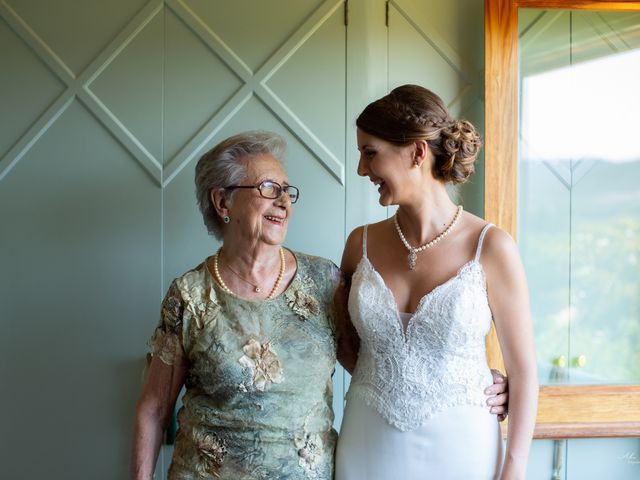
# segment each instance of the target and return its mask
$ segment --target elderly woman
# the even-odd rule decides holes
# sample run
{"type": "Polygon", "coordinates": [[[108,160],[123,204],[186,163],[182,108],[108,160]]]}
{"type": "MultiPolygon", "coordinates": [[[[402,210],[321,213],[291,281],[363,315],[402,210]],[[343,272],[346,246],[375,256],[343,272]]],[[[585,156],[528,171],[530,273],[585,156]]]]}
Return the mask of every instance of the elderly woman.
{"type": "MultiPolygon", "coordinates": [[[[151,479],[163,433],[183,385],[187,388],[178,417],[179,426],[169,479],[223,478],[228,479],[332,479],[336,433],[332,427],[332,375],[337,357],[332,303],[340,272],[331,261],[282,248],[293,206],[299,197],[299,190],[290,184],[281,162],[285,146],[280,136],[265,132],[248,132],[225,140],[201,157],[196,168],[196,190],[199,206],[209,232],[223,242],[217,253],[172,282],[162,306],[160,323],[150,341],[153,355],[149,371],[137,408],[133,449],[132,478],[151,479]]],[[[504,391],[504,385],[496,385],[496,392],[504,391]]]]}
{"type": "Polygon", "coordinates": [[[224,244],[216,254],[172,282],[162,306],[161,320],[150,342],[154,355],[137,410],[133,458],[134,478],[151,479],[164,428],[184,384],[186,388],[169,479],[214,478],[242,479],[283,478],[332,478],[333,453],[336,439],[333,423],[331,376],[337,360],[332,318],[332,298],[339,272],[329,260],[292,252],[282,247],[294,204],[299,199],[299,190],[290,184],[280,160],[286,147],[281,137],[265,132],[251,132],[228,138],[203,156],[196,167],[197,198],[207,229],[224,244]]]}

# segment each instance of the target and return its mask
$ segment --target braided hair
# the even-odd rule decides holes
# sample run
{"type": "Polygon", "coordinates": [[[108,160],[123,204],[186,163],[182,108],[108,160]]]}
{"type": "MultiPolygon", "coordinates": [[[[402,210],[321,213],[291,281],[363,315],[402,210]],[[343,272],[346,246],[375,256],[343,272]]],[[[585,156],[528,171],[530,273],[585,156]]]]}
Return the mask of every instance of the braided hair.
{"type": "Polygon", "coordinates": [[[387,95],[369,104],[357,118],[356,124],[359,129],[381,139],[400,146],[408,145],[417,140],[426,140],[435,158],[433,173],[434,177],[440,180],[457,184],[464,183],[474,171],[474,164],[482,143],[480,136],[473,125],[465,120],[457,120],[450,115],[442,99],[430,90],[417,85],[404,85],[394,89],[387,95]]]}

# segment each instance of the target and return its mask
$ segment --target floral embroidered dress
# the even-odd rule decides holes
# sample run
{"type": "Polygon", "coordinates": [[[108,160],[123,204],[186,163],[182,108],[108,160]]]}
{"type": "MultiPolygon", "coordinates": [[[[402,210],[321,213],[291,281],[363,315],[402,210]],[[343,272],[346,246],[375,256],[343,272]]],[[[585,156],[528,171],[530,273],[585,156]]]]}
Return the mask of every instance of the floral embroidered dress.
{"type": "Polygon", "coordinates": [[[332,298],[339,277],[337,267],[327,259],[295,253],[298,266],[294,279],[284,293],[271,300],[257,301],[240,299],[220,289],[204,263],[173,281],[163,302],[160,323],[149,342],[153,351],[165,364],[172,364],[182,356],[188,361],[186,392],[178,417],[179,426],[169,479],[219,478],[236,480],[251,479],[332,479],[334,450],[337,434],[333,429],[332,392],[332,376],[336,359],[332,298]]]}

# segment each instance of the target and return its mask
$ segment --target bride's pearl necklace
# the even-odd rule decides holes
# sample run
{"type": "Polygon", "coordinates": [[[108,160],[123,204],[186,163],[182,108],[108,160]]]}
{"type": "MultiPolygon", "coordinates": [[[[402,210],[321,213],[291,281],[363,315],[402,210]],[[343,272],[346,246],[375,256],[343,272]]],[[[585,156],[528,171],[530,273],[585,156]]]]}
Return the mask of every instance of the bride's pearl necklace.
{"type": "Polygon", "coordinates": [[[408,257],[408,261],[410,270],[414,270],[417,263],[417,253],[418,253],[432,247],[449,234],[459,219],[463,210],[462,205],[459,205],[453,219],[446,229],[430,241],[427,243],[419,247],[412,247],[406,239],[400,227],[398,220],[398,210],[394,216],[394,222],[396,230],[402,242],[409,252],[408,257]]]}

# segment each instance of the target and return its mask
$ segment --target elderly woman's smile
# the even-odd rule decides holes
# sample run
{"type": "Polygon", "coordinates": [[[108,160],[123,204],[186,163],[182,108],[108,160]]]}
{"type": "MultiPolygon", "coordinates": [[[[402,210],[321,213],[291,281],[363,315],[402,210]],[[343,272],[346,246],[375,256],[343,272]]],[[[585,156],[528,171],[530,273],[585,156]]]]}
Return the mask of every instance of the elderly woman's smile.
{"type": "Polygon", "coordinates": [[[280,217],[272,215],[265,215],[264,217],[269,221],[274,224],[279,226],[283,225],[286,219],[286,217],[280,217]]]}

